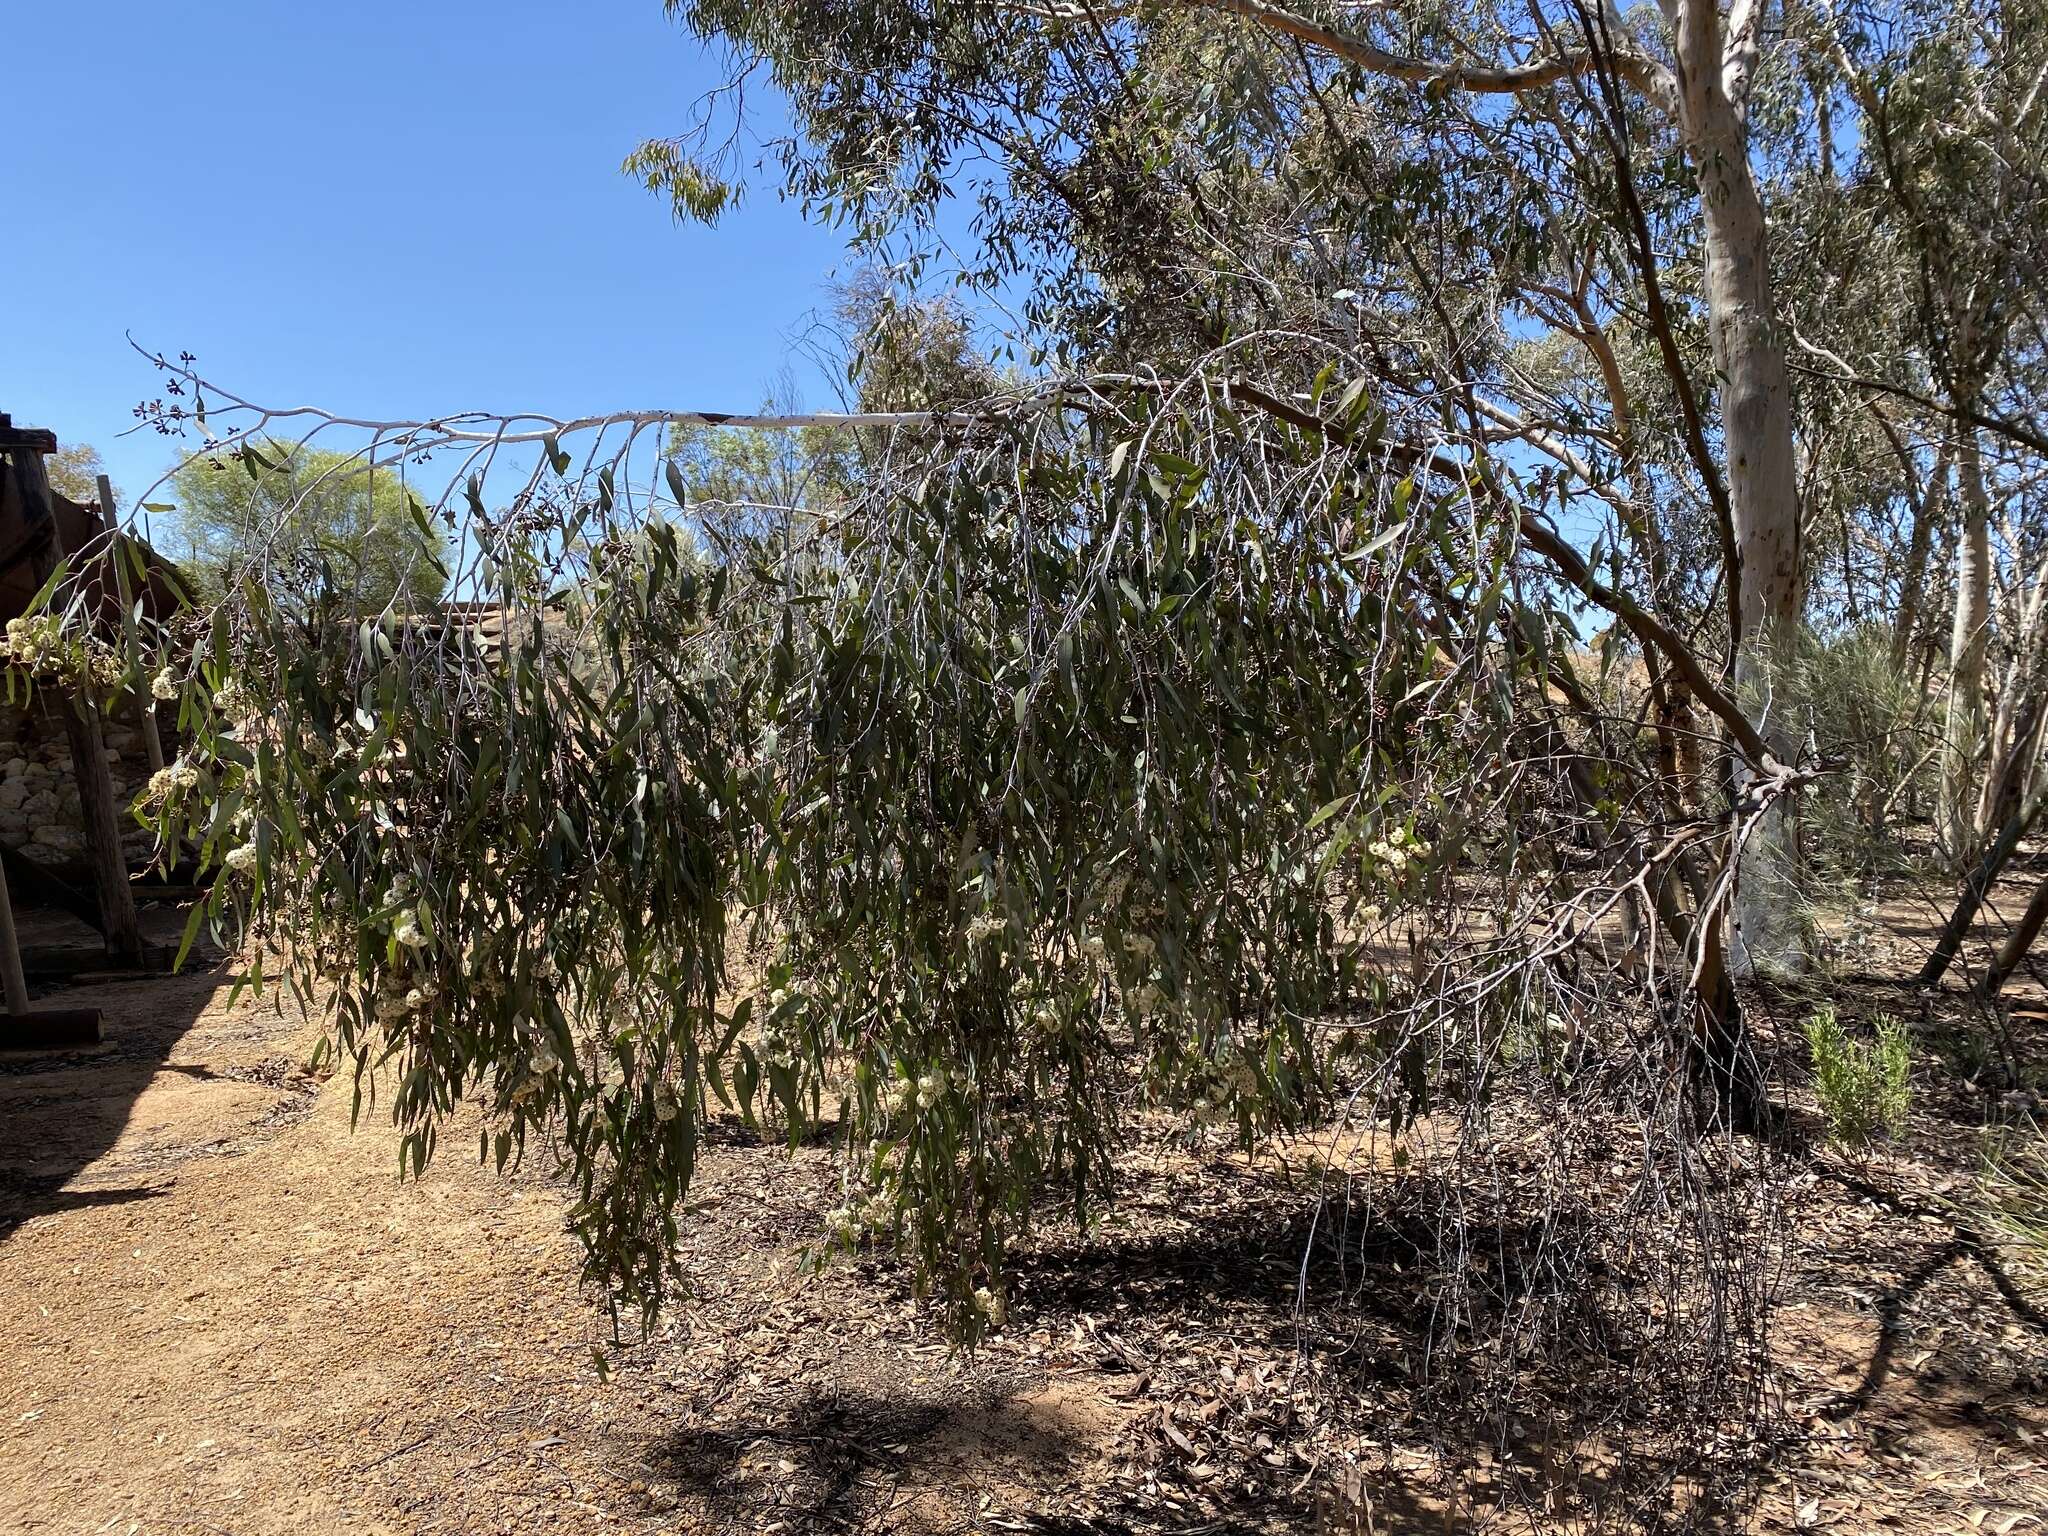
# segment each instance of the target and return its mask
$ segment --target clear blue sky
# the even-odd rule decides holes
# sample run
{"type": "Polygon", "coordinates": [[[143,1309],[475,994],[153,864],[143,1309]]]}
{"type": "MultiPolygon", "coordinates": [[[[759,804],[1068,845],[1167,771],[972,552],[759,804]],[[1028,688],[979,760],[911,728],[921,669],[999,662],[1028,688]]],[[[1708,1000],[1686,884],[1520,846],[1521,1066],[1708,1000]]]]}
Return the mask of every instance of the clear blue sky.
{"type": "Polygon", "coordinates": [[[5,183],[18,193],[0,251],[0,411],[98,447],[131,500],[174,459],[173,445],[147,431],[120,436],[160,377],[125,342],[197,354],[202,371],[246,396],[397,418],[477,408],[578,412],[644,406],[751,408],[787,362],[812,403],[829,404],[829,388],[792,347],[844,259],[838,241],[768,195],[756,195],[713,230],[674,224],[665,205],[618,173],[619,162],[641,138],[677,131],[721,69],[650,0],[203,1],[183,6],[112,0],[99,4],[7,6],[5,183]],[[22,192],[44,212],[24,220],[22,192]]]}

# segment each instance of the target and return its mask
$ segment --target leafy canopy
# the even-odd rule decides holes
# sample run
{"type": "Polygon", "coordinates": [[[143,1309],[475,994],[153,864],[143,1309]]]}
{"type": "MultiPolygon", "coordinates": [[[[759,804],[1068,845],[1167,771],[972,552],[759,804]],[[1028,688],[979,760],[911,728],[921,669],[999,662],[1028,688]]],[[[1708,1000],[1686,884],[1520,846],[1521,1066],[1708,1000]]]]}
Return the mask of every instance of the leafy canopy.
{"type": "Polygon", "coordinates": [[[98,502],[97,477],[106,471],[98,449],[87,443],[70,443],[45,458],[45,468],[49,485],[55,493],[81,505],[98,502]]]}
{"type": "Polygon", "coordinates": [[[374,612],[391,604],[430,605],[441,597],[448,580],[449,545],[441,527],[422,517],[397,468],[367,468],[359,456],[272,438],[243,445],[232,455],[195,457],[182,464],[172,479],[178,505],[170,523],[190,551],[190,568],[205,590],[216,595],[233,587],[245,571],[259,569],[299,600],[332,599],[351,611],[374,612]]]}

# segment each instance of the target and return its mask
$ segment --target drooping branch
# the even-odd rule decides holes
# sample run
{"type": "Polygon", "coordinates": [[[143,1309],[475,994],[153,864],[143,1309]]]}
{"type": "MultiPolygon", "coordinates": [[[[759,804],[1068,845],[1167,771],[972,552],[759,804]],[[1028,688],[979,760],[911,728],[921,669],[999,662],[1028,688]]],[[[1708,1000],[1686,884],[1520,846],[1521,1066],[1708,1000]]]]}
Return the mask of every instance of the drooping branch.
{"type": "MultiPolygon", "coordinates": [[[[388,420],[348,416],[311,405],[283,407],[258,405],[157,354],[144,354],[192,391],[213,395],[216,415],[225,411],[249,413],[261,419],[253,426],[239,423],[233,437],[236,441],[267,431],[273,423],[292,422],[365,431],[425,446],[488,444],[503,446],[540,445],[554,439],[604,429],[691,426],[778,430],[969,426],[1001,419],[1024,406],[1059,396],[1066,385],[951,411],[785,412],[733,412],[680,409],[652,409],[560,418],[533,412],[502,415],[476,410],[420,420],[388,420]]],[[[207,431],[207,413],[203,407],[163,413],[158,424],[172,428],[187,420],[207,431]]]]}
{"type": "MultiPolygon", "coordinates": [[[[1016,421],[1029,412],[1103,409],[1119,394],[1161,395],[1161,382],[1131,375],[1051,380],[1032,390],[958,409],[870,413],[739,413],[689,411],[638,411],[564,419],[528,414],[504,418],[470,413],[419,421],[354,418],[313,406],[267,408],[202,379],[190,366],[150,355],[195,398],[204,391],[239,415],[236,432],[222,437],[209,431],[209,448],[216,451],[258,438],[276,422],[289,420],[372,432],[412,456],[440,447],[479,449],[516,444],[546,445],[567,434],[617,428],[633,431],[673,424],[795,430],[807,427],[974,427],[1016,421]]],[[[1681,635],[1633,599],[1601,582],[1584,559],[1539,516],[1513,507],[1522,543],[1546,559],[1570,588],[1620,621],[1639,641],[1663,656],[1701,704],[1721,721],[1748,764],[1777,793],[1802,776],[1779,761],[1735,701],[1713,680],[1681,635]]],[[[1332,443],[1350,443],[1352,430],[1281,398],[1240,376],[1220,380],[1222,396],[1332,443]]],[[[1382,446],[1389,460],[1456,485],[1473,485],[1473,467],[1440,450],[1396,442],[1382,446]]]]}
{"type": "MultiPolygon", "coordinates": [[[[1682,637],[1648,610],[1599,580],[1582,557],[1536,514],[1520,511],[1517,522],[1522,541],[1549,561],[1569,586],[1622,622],[1639,640],[1665,657],[1706,708],[1722,721],[1752,767],[1761,773],[1787,772],[1736,703],[1709,676],[1682,637]]],[[[1330,438],[1349,438],[1344,429],[1245,382],[1233,380],[1228,394],[1300,428],[1330,438]]],[[[1390,457],[1406,460],[1415,468],[1461,485],[1471,483],[1471,468],[1446,454],[1396,444],[1388,447],[1390,457]]]]}

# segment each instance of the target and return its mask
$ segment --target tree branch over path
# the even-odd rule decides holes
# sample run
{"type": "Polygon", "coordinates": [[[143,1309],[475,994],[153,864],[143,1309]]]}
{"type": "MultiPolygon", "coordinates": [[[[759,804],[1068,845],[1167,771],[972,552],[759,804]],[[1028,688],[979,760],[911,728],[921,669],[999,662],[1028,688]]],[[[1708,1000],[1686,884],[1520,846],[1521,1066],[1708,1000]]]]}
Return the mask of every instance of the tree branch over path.
{"type": "MultiPolygon", "coordinates": [[[[498,416],[472,411],[417,422],[347,417],[315,406],[266,407],[201,378],[187,365],[149,354],[196,406],[177,408],[160,425],[171,431],[191,419],[207,434],[206,452],[231,452],[283,421],[311,421],[313,432],[336,426],[371,431],[393,451],[410,457],[444,447],[476,451],[520,443],[554,444],[560,436],[619,427],[634,432],[668,424],[750,427],[759,430],[794,430],[806,427],[971,427],[1013,423],[1033,412],[1101,409],[1115,392],[1165,394],[1163,383],[1130,375],[1052,380],[1021,394],[945,411],[777,414],[647,410],[565,419],[529,414],[498,416]],[[216,401],[215,416],[234,415],[235,431],[217,434],[195,404],[208,394],[216,401]]],[[[1794,777],[1732,698],[1717,685],[1679,634],[1642,606],[1599,580],[1585,560],[1538,515],[1514,506],[1522,542],[1545,558],[1572,589],[1619,620],[1640,642],[1664,655],[1701,703],[1723,723],[1750,766],[1775,792],[1794,777]]],[[[1353,432],[1235,375],[1218,381],[1225,397],[1333,444],[1349,444],[1353,432]]],[[[1397,442],[1382,445],[1391,461],[1458,485],[1474,485],[1475,467],[1444,452],[1397,442]]],[[[1507,506],[1510,500],[1497,486],[1483,482],[1483,493],[1507,506]]]]}

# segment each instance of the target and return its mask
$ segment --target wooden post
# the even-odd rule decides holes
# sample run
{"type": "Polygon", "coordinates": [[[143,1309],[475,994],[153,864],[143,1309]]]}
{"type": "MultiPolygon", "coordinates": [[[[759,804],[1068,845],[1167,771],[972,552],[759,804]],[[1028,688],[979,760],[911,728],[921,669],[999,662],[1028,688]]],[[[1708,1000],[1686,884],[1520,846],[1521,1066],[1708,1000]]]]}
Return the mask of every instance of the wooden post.
{"type": "Polygon", "coordinates": [[[4,995],[7,1011],[18,1018],[28,1012],[28,998],[18,938],[12,912],[10,895],[4,873],[0,870],[0,988],[4,988],[4,995]]]}
{"type": "MultiPolygon", "coordinates": [[[[120,822],[106,760],[99,713],[87,689],[74,689],[63,711],[81,807],[84,834],[104,921],[102,930],[109,958],[116,963],[141,968],[148,962],[120,838],[120,822]]],[[[32,535],[39,529],[46,534],[32,554],[32,569],[39,584],[49,581],[62,553],[40,449],[15,446],[10,453],[22,498],[24,520],[32,535]]]]}
{"type": "MultiPolygon", "coordinates": [[[[111,483],[108,476],[100,474],[96,481],[100,510],[108,525],[112,544],[112,557],[121,605],[122,630],[131,662],[140,655],[134,609],[135,603],[129,568],[129,548],[124,532],[119,528],[111,483]]],[[[158,730],[154,698],[145,684],[137,688],[134,698],[138,727],[142,735],[148,764],[153,774],[166,766],[158,730]]]]}
{"type": "Polygon", "coordinates": [[[98,1043],[103,1039],[103,1014],[98,1008],[48,1009],[31,1012],[17,931],[14,925],[10,894],[4,872],[0,870],[0,996],[4,996],[6,1015],[0,1018],[0,1050],[28,1050],[61,1049],[98,1043]]]}

